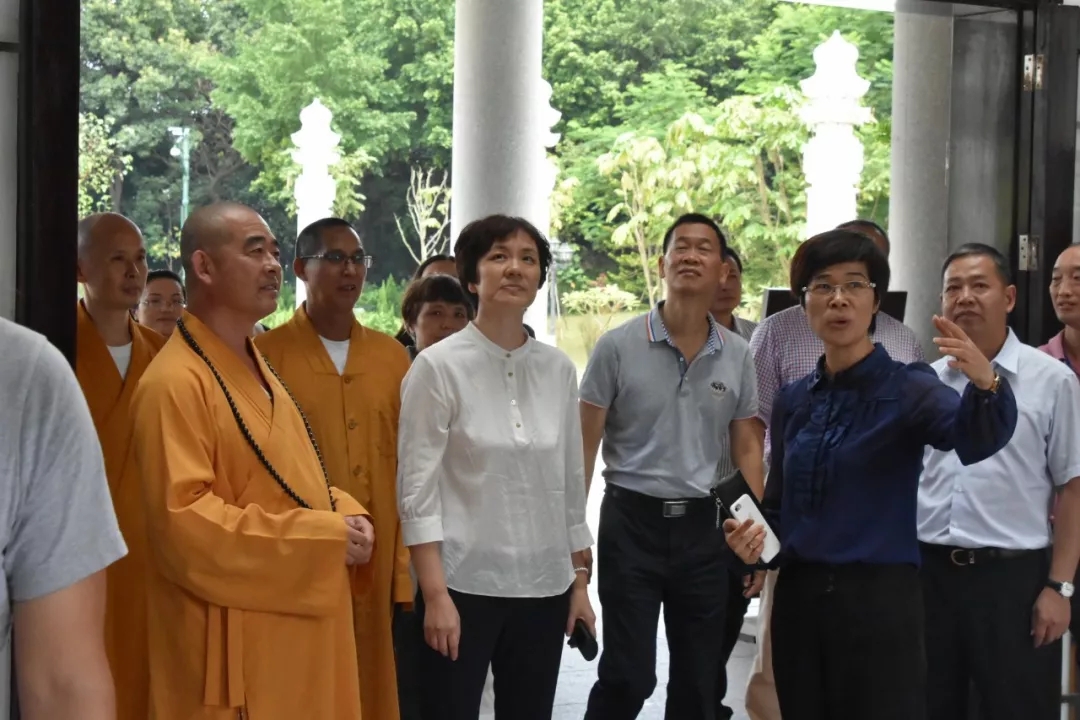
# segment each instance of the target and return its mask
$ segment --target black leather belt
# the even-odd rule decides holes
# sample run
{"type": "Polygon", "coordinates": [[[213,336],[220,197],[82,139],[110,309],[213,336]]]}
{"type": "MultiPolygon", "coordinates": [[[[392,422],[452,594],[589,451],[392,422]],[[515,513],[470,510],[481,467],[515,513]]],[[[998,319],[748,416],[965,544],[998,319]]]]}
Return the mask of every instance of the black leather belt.
{"type": "Polygon", "coordinates": [[[924,543],[920,543],[920,547],[924,555],[933,555],[946,558],[956,567],[969,567],[999,561],[1018,558],[1038,553],[1045,553],[1047,549],[1023,550],[996,548],[965,548],[924,543]]]}
{"type": "Polygon", "coordinates": [[[675,499],[658,498],[622,488],[608,483],[605,490],[606,494],[612,498],[640,508],[648,512],[656,512],[666,518],[678,518],[703,510],[715,510],[715,501],[710,497],[675,499]]]}

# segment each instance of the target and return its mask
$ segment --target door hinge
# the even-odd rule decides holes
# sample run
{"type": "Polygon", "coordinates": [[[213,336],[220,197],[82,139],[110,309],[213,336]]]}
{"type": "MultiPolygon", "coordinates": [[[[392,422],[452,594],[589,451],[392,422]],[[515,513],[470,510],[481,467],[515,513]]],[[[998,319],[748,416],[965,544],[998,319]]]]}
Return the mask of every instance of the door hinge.
{"type": "Polygon", "coordinates": [[[1020,235],[1018,239],[1018,271],[1027,272],[1039,270],[1039,246],[1040,240],[1038,236],[1020,235]]]}
{"type": "Polygon", "coordinates": [[[1041,54],[1036,55],[1030,54],[1024,56],[1023,67],[1023,71],[1022,88],[1024,92],[1030,92],[1043,89],[1046,64],[1045,56],[1041,54]]]}

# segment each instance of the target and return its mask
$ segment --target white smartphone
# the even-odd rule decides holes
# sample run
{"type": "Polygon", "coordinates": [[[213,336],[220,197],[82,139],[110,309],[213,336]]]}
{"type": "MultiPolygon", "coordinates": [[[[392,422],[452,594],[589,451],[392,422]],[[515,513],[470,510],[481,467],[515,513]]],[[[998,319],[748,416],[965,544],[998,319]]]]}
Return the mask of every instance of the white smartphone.
{"type": "Polygon", "coordinates": [[[731,506],[730,511],[733,517],[741,523],[750,520],[755,524],[763,525],[766,532],[764,546],[760,557],[761,561],[767,563],[772,561],[780,551],[781,546],[778,538],[761,513],[757,505],[749,495],[744,494],[731,506]]]}

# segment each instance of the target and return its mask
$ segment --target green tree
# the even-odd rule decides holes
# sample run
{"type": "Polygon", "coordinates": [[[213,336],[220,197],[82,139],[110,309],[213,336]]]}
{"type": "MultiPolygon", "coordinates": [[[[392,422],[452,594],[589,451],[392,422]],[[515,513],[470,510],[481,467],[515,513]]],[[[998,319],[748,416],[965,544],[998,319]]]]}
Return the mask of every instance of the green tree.
{"type": "Polygon", "coordinates": [[[778,85],[793,84],[814,74],[813,50],[837,31],[860,50],[857,72],[871,83],[864,101],[872,111],[874,120],[857,131],[865,149],[866,160],[859,192],[859,215],[887,224],[890,183],[893,29],[893,13],[781,2],[774,7],[774,20],[739,54],[745,65],[737,71],[740,91],[753,95],[765,93],[778,85]]]}
{"type": "Polygon", "coordinates": [[[130,216],[142,229],[152,251],[151,260],[158,266],[168,266],[179,223],[182,168],[170,153],[174,141],[168,129],[174,125],[192,128],[191,202],[193,206],[226,198],[253,205],[269,219],[272,226],[281,227],[283,210],[249,190],[256,172],[232,147],[233,120],[210,102],[213,85],[205,69],[209,59],[229,50],[242,18],[242,9],[232,0],[83,0],[81,7],[82,39],[82,76],[80,100],[83,114],[115,119],[117,149],[132,158],[131,169],[122,179],[116,177],[109,191],[110,208],[130,216]]]}
{"type": "Polygon", "coordinates": [[[606,243],[620,268],[615,277],[621,286],[641,291],[641,297],[652,305],[661,295],[658,265],[663,233],[677,215],[694,210],[719,218],[743,257],[747,272],[743,279],[748,287],[762,287],[779,282],[787,271],[787,263],[800,238],[805,217],[805,185],[800,166],[801,149],[808,135],[796,112],[801,97],[795,90],[781,86],[764,96],[734,96],[701,114],[689,113],[670,125],[661,141],[649,134],[628,133],[617,140],[614,149],[597,160],[601,173],[618,181],[618,201],[608,212],[607,221],[618,222],[606,243]]]}
{"type": "Polygon", "coordinates": [[[110,210],[110,193],[115,182],[131,168],[131,156],[120,153],[111,121],[93,115],[81,113],[79,117],[79,162],[78,211],[80,217],[96,212],[110,210]]]}

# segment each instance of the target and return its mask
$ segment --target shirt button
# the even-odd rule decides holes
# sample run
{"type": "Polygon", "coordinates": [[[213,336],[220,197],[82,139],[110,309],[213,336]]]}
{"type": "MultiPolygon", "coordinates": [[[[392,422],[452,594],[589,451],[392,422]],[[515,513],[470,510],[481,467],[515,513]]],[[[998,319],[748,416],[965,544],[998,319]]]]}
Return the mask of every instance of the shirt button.
{"type": "Polygon", "coordinates": [[[510,403],[512,406],[516,406],[516,400],[512,399],[510,402],[510,403]]]}
{"type": "Polygon", "coordinates": [[[352,380],[351,376],[344,376],[343,380],[345,384],[350,384],[352,380]]]}
{"type": "Polygon", "coordinates": [[[351,431],[352,430],[356,429],[358,425],[357,420],[353,419],[348,422],[348,427],[351,431]]]}
{"type": "Polygon", "coordinates": [[[509,372],[508,375],[508,377],[513,377],[514,373],[513,372],[509,372]]]}
{"type": "Polygon", "coordinates": [[[359,476],[361,473],[361,467],[358,465],[353,468],[352,472],[354,476],[359,476]]]}
{"type": "Polygon", "coordinates": [[[521,424],[519,423],[515,423],[515,427],[517,428],[521,428],[521,424]]]}
{"type": "Polygon", "coordinates": [[[506,353],[505,356],[507,358],[511,358],[511,354],[510,353],[506,353]]]}

